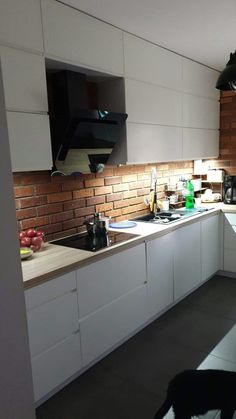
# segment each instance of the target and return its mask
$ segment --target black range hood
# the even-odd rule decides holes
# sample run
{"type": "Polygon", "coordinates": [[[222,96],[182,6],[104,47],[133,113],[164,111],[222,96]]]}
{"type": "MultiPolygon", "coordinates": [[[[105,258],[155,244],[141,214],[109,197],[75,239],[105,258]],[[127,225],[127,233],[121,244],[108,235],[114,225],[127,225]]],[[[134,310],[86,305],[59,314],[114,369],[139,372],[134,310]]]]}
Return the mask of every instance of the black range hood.
{"type": "Polygon", "coordinates": [[[68,173],[68,155],[72,155],[73,167],[72,172],[78,172],[80,173],[101,171],[109,159],[113,149],[124,133],[125,120],[128,114],[122,113],[112,112],[108,110],[92,109],[88,109],[88,100],[86,80],[86,75],[67,70],[63,70],[51,75],[51,82],[52,110],[50,113],[50,122],[52,141],[52,147],[54,166],[54,170],[60,170],[68,173]]]}

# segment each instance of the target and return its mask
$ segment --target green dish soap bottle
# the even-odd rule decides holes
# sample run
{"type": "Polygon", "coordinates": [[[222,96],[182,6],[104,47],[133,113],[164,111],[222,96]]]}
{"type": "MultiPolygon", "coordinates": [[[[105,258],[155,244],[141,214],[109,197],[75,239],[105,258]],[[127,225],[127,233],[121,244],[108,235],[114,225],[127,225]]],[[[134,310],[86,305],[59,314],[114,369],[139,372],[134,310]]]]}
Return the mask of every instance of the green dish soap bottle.
{"type": "Polygon", "coordinates": [[[192,180],[188,180],[186,184],[186,192],[185,197],[186,199],[185,204],[185,208],[188,209],[193,209],[194,207],[194,187],[191,181],[192,180]]]}

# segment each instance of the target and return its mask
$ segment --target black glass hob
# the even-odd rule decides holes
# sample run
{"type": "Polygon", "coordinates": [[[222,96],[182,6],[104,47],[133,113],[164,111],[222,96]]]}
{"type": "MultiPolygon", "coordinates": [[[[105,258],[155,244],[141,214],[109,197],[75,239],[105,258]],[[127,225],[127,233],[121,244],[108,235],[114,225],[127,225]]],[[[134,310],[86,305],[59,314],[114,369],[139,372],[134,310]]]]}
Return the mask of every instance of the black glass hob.
{"type": "Polygon", "coordinates": [[[90,251],[94,252],[102,249],[108,247],[112,246],[119,243],[125,242],[139,236],[134,234],[112,231],[110,231],[106,234],[98,236],[92,235],[88,235],[88,233],[84,233],[78,234],[61,239],[51,242],[53,244],[60,245],[73,248],[90,251]]]}

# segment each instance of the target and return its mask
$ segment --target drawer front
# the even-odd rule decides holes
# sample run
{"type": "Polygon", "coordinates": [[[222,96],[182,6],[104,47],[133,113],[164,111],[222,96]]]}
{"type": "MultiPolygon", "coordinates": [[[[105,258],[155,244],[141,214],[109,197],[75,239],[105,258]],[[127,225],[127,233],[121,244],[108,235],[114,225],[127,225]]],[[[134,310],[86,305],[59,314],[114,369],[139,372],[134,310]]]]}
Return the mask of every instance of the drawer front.
{"type": "MultiPolygon", "coordinates": [[[[236,227],[236,213],[224,213],[224,224],[225,226],[230,225],[235,225],[236,227]]],[[[236,211],[236,208],[235,209],[236,211]]]]}
{"type": "Polygon", "coordinates": [[[25,291],[25,297],[26,307],[27,311],[53,299],[59,296],[61,296],[75,289],[76,289],[76,275],[75,271],[68,273],[40,285],[38,285],[25,291]]]}
{"type": "Polygon", "coordinates": [[[80,269],[77,272],[77,281],[79,308],[79,314],[80,318],[85,316],[124,294],[133,289],[143,284],[146,278],[145,244],[141,244],[132,248],[119,253],[80,269]]]}
{"type": "Polygon", "coordinates": [[[83,319],[80,323],[81,338],[83,365],[84,366],[103,354],[106,351],[113,348],[112,347],[146,322],[148,317],[147,286],[143,285],[137,289],[121,297],[115,301],[83,319]]]}
{"type": "Polygon", "coordinates": [[[28,327],[31,356],[37,355],[43,351],[48,349],[72,334],[78,329],[78,314],[77,297],[76,292],[71,292],[67,294],[50,301],[31,310],[27,314],[28,327]]]}
{"type": "Polygon", "coordinates": [[[69,337],[59,344],[37,356],[32,358],[32,369],[35,402],[39,400],[70,377],[81,369],[81,354],[79,332],[69,337]]]}

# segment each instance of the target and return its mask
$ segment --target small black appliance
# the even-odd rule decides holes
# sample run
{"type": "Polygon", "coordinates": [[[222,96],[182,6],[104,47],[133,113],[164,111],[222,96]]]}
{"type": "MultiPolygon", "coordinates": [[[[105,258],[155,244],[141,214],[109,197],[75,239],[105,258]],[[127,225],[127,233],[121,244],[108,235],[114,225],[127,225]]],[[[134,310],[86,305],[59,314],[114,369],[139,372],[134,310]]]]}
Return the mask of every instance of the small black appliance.
{"type": "Polygon", "coordinates": [[[236,204],[236,176],[225,176],[224,181],[224,203],[227,204],[236,204]]]}

